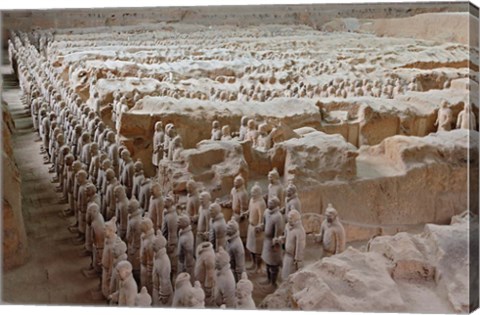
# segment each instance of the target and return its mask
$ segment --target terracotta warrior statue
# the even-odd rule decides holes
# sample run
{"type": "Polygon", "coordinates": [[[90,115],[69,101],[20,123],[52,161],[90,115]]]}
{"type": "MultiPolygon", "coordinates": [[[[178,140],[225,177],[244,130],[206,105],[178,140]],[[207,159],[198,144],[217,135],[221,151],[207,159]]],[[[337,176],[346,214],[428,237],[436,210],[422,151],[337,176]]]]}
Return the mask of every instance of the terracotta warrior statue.
{"type": "Polygon", "coordinates": [[[442,101],[440,109],[438,110],[437,119],[434,125],[437,126],[437,131],[450,131],[453,119],[452,112],[450,108],[448,108],[448,104],[446,101],[442,101]]]}
{"type": "Polygon", "coordinates": [[[161,190],[161,185],[157,182],[153,182],[151,185],[151,193],[149,205],[148,212],[147,216],[153,221],[154,230],[158,230],[162,228],[163,219],[164,201],[161,190]]]}
{"type": "Polygon", "coordinates": [[[116,207],[116,200],[114,192],[115,188],[120,185],[116,177],[115,178],[115,173],[113,169],[110,168],[105,171],[106,192],[102,201],[102,208],[104,212],[106,220],[108,220],[115,215],[116,207]]]}
{"type": "Polygon", "coordinates": [[[241,124],[239,132],[239,141],[243,141],[245,140],[248,129],[248,125],[247,127],[248,121],[249,121],[247,116],[243,116],[241,119],[241,124]]]}
{"type": "Polygon", "coordinates": [[[338,218],[338,214],[335,208],[329,203],[326,210],[325,215],[326,217],[322,223],[319,234],[315,235],[315,240],[323,245],[323,256],[328,257],[342,252],[345,250],[346,240],[346,236],[345,231],[343,226],[340,222],[338,218]]]}
{"type": "Polygon", "coordinates": [[[142,232],[141,228],[142,218],[142,213],[141,209],[137,200],[133,196],[133,198],[129,200],[128,206],[128,210],[129,214],[128,219],[126,237],[126,241],[128,248],[128,260],[132,265],[132,272],[135,280],[140,281],[140,259],[141,237],[142,232]]]}
{"type": "Polygon", "coordinates": [[[198,220],[199,215],[200,201],[200,197],[197,188],[197,184],[194,180],[189,180],[187,183],[187,198],[186,211],[189,217],[192,226],[192,230],[195,235],[196,233],[196,224],[198,220]]]}
{"type": "Polygon", "coordinates": [[[230,126],[228,125],[224,125],[221,130],[222,135],[221,138],[222,141],[227,141],[232,140],[231,131],[230,126]]]}
{"type": "Polygon", "coordinates": [[[163,130],[163,123],[160,121],[155,123],[155,131],[153,139],[153,145],[152,164],[156,167],[158,167],[159,163],[160,160],[163,159],[164,153],[164,147],[163,147],[165,139],[165,134],[163,130]]]}
{"type": "Polygon", "coordinates": [[[165,208],[163,213],[162,232],[163,236],[167,239],[167,253],[170,259],[172,270],[172,275],[173,280],[177,272],[177,255],[176,248],[178,240],[178,236],[177,235],[178,231],[178,227],[177,222],[178,222],[178,218],[176,210],[174,206],[174,201],[173,197],[168,195],[164,200],[164,204],[165,208]]]}
{"type": "Polygon", "coordinates": [[[282,264],[282,249],[280,244],[274,242],[274,239],[277,239],[284,234],[284,221],[279,209],[280,203],[278,197],[274,196],[268,199],[268,207],[264,214],[264,239],[262,253],[261,257],[267,266],[267,275],[268,279],[265,284],[269,284],[269,289],[273,291],[276,288],[277,284],[276,285],[280,265],[282,264]]]}
{"type": "Polygon", "coordinates": [[[476,126],[476,118],[474,112],[473,112],[470,104],[469,103],[465,103],[464,108],[459,114],[457,119],[456,128],[459,129],[468,129],[475,130],[476,126]]]}
{"type": "Polygon", "coordinates": [[[211,136],[211,140],[220,141],[222,136],[222,134],[219,121],[215,120],[212,124],[211,136]]]}
{"type": "Polygon", "coordinates": [[[84,247],[88,253],[91,253],[93,248],[91,247],[93,246],[91,236],[91,214],[88,210],[91,204],[96,204],[100,208],[100,198],[96,191],[96,187],[89,181],[86,187],[86,200],[87,206],[85,210],[85,232],[86,234],[84,247]]]}
{"type": "Polygon", "coordinates": [[[252,147],[256,147],[257,143],[258,133],[256,128],[256,124],[254,120],[253,119],[249,119],[247,125],[247,130],[244,141],[245,140],[253,142],[252,143],[252,147]]]}
{"type": "Polygon", "coordinates": [[[87,178],[87,174],[84,170],[80,170],[76,175],[77,189],[78,189],[77,193],[76,198],[77,217],[79,237],[80,241],[85,241],[86,223],[86,213],[87,203],[86,188],[88,184],[87,178]]]}
{"type": "Polygon", "coordinates": [[[279,244],[285,244],[285,249],[282,268],[282,279],[286,280],[290,274],[294,273],[303,266],[304,251],[306,244],[306,234],[301,219],[301,214],[297,210],[293,209],[288,213],[288,224],[285,230],[285,234],[278,239],[279,244]]]}
{"type": "Polygon", "coordinates": [[[108,157],[109,159],[112,163],[112,167],[116,174],[117,178],[120,174],[119,173],[119,163],[118,146],[116,143],[115,134],[112,130],[107,133],[107,144],[106,149],[108,153],[108,157]]]}
{"type": "Polygon", "coordinates": [[[138,290],[137,285],[132,274],[132,266],[129,261],[122,261],[118,263],[116,268],[118,272],[120,279],[119,289],[115,292],[110,295],[109,298],[110,300],[117,301],[119,306],[134,306],[138,290]]]}
{"type": "Polygon", "coordinates": [[[216,254],[216,261],[215,263],[216,271],[215,300],[217,306],[224,305],[229,308],[235,308],[236,304],[235,290],[236,284],[234,276],[230,267],[230,258],[229,254],[221,246],[216,254]]]}
{"type": "Polygon", "coordinates": [[[236,282],[241,278],[241,274],[245,271],[245,252],[242,240],[241,240],[239,232],[239,227],[237,221],[231,219],[227,225],[227,239],[226,250],[230,256],[230,263],[236,282]]]}
{"type": "Polygon", "coordinates": [[[140,227],[142,232],[141,236],[140,259],[141,264],[140,269],[140,281],[142,286],[146,287],[148,293],[153,294],[152,275],[154,255],[154,250],[153,246],[154,244],[155,234],[152,221],[147,217],[143,217],[141,223],[140,227]]]}
{"type": "Polygon", "coordinates": [[[209,224],[210,220],[209,215],[209,209],[211,202],[211,197],[209,192],[204,191],[199,194],[200,206],[198,212],[198,218],[196,236],[196,246],[201,243],[209,240],[209,224]]]}
{"type": "Polygon", "coordinates": [[[284,211],[282,211],[285,215],[285,219],[287,219],[289,211],[293,209],[294,209],[301,213],[301,203],[297,193],[297,189],[295,185],[291,183],[287,186],[286,192],[285,207],[284,211]]]}
{"type": "MultiPolygon", "coordinates": [[[[110,280],[109,288],[109,292],[112,293],[118,291],[120,283],[120,278],[117,267],[119,263],[124,261],[128,261],[127,248],[127,244],[117,236],[115,242],[113,253],[113,257],[112,272],[110,280]]],[[[114,305],[118,304],[118,301],[110,300],[110,305],[114,305]]]]}
{"type": "Polygon", "coordinates": [[[253,288],[253,283],[249,280],[246,272],[243,272],[241,279],[237,282],[236,289],[236,309],[252,310],[256,309],[255,303],[252,296],[253,288]]]}
{"type": "Polygon", "coordinates": [[[273,170],[268,173],[268,181],[269,179],[268,192],[267,201],[274,196],[275,196],[280,200],[280,204],[279,205],[281,209],[284,206],[283,203],[285,199],[283,186],[282,185],[280,181],[280,176],[276,168],[273,169],[273,170]]]}
{"type": "Polygon", "coordinates": [[[245,182],[242,176],[239,175],[234,178],[234,186],[231,191],[230,196],[231,194],[233,217],[239,224],[239,230],[240,236],[243,242],[245,242],[247,234],[248,224],[248,208],[249,204],[248,193],[245,187],[245,182]]]}
{"type": "Polygon", "coordinates": [[[152,283],[153,287],[152,291],[153,305],[164,306],[170,306],[173,293],[173,289],[171,279],[171,264],[166,249],[167,241],[158,229],[157,235],[154,239],[153,243],[154,257],[154,261],[152,273],[152,283]]]}
{"type": "Polygon", "coordinates": [[[177,134],[174,124],[170,123],[165,126],[165,135],[164,142],[163,146],[164,158],[167,158],[171,160],[171,158],[168,158],[172,155],[169,151],[171,146],[171,143],[176,136],[177,134]]]}
{"type": "Polygon", "coordinates": [[[102,257],[104,248],[105,240],[105,222],[103,217],[100,212],[100,209],[96,203],[92,203],[89,207],[90,212],[91,224],[91,237],[93,245],[93,266],[96,274],[101,275],[102,273],[102,257]]]}
{"type": "Polygon", "coordinates": [[[115,209],[115,217],[117,217],[117,233],[122,240],[126,240],[126,236],[128,220],[128,211],[129,201],[126,195],[124,186],[119,185],[114,188],[114,193],[116,202],[115,209]]]}
{"type": "Polygon", "coordinates": [[[194,275],[195,260],[194,255],[194,236],[193,234],[189,216],[185,215],[180,215],[178,218],[178,238],[177,253],[179,268],[179,272],[186,272],[190,274],[190,275],[194,275]]]}
{"type": "Polygon", "coordinates": [[[172,307],[180,308],[187,307],[203,307],[203,304],[201,300],[204,295],[201,291],[202,290],[198,285],[192,286],[191,281],[191,277],[188,273],[184,272],[179,274],[176,278],[175,285],[175,291],[172,304],[172,307]]]}
{"type": "Polygon", "coordinates": [[[219,204],[215,202],[210,205],[209,210],[209,215],[210,219],[209,226],[210,226],[209,233],[209,240],[213,245],[215,252],[221,247],[226,247],[226,230],[227,226],[224,217],[223,213],[221,212],[221,208],[219,204]]]}
{"type": "Polygon", "coordinates": [[[135,299],[135,306],[146,307],[148,307],[152,305],[152,298],[148,292],[147,288],[144,286],[143,286],[140,291],[140,293],[138,293],[135,299]]]}
{"type": "Polygon", "coordinates": [[[145,177],[143,163],[139,160],[137,160],[134,164],[133,184],[132,191],[132,196],[135,196],[136,199],[139,200],[141,183],[142,183],[145,177]]]}
{"type": "Polygon", "coordinates": [[[147,177],[145,177],[141,180],[140,184],[139,193],[139,197],[138,199],[140,203],[141,208],[145,211],[149,211],[149,206],[151,194],[151,187],[152,183],[153,183],[151,179],[147,177]]]}
{"type": "Polygon", "coordinates": [[[249,225],[248,229],[246,247],[250,253],[252,263],[248,269],[257,272],[261,271],[261,265],[262,261],[261,256],[263,245],[264,234],[263,231],[263,221],[265,209],[267,208],[263,195],[262,190],[258,183],[255,183],[251,190],[251,198],[249,204],[249,225]]]}
{"type": "MultiPolygon", "coordinates": [[[[116,234],[117,230],[116,223],[116,219],[114,216],[112,219],[105,223],[104,239],[104,243],[102,255],[102,263],[101,261],[102,269],[102,281],[101,279],[102,287],[102,294],[106,299],[110,294],[110,283],[112,274],[113,260],[113,253],[117,236],[116,234]]],[[[126,245],[125,248],[126,251],[126,245]]]]}
{"type": "Polygon", "coordinates": [[[97,143],[92,143],[90,146],[90,161],[89,172],[88,172],[91,179],[94,184],[97,184],[98,174],[101,166],[100,159],[100,154],[99,150],[98,145],[97,143]]]}
{"type": "Polygon", "coordinates": [[[130,155],[130,152],[126,149],[121,152],[121,156],[124,164],[121,170],[120,181],[121,184],[125,186],[126,193],[128,198],[131,198],[132,194],[133,185],[134,169],[134,163],[130,155]]]}
{"type": "Polygon", "coordinates": [[[195,279],[199,281],[205,293],[205,302],[206,306],[213,306],[214,290],[216,280],[215,263],[216,260],[215,253],[211,242],[203,242],[198,245],[196,251],[196,256],[197,258],[195,266],[195,279]]]}

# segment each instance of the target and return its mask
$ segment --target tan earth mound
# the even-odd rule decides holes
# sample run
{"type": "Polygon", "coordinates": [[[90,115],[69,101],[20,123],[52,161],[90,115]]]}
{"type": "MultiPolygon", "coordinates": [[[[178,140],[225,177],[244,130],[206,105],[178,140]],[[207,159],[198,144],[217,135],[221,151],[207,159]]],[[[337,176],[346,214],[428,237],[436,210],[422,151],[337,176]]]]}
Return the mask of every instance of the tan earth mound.
{"type": "Polygon", "coordinates": [[[329,310],[357,312],[452,312],[468,312],[468,257],[468,241],[469,229],[476,229],[478,235],[478,226],[470,226],[470,217],[466,213],[452,220],[452,225],[443,226],[427,224],[422,234],[415,235],[407,233],[400,233],[394,236],[377,237],[371,240],[366,251],[361,251],[350,247],[341,254],[323,259],[302,269],[289,277],[274,293],[266,297],[260,307],[268,309],[279,309],[290,308],[302,310],[329,310]]]}
{"type": "Polygon", "coordinates": [[[322,31],[331,32],[363,32],[372,33],[378,36],[411,38],[436,41],[441,42],[453,42],[468,45],[478,46],[478,38],[472,37],[473,43],[469,43],[469,27],[474,27],[474,20],[478,24],[478,19],[466,12],[441,12],[439,13],[429,13],[419,14],[409,17],[364,20],[353,18],[336,19],[330,22],[324,24],[321,28],[322,31]]]}
{"type": "Polygon", "coordinates": [[[337,179],[350,179],[356,176],[356,166],[355,159],[358,154],[356,148],[339,135],[328,135],[322,132],[316,131],[304,135],[301,139],[293,139],[277,144],[274,149],[285,151],[284,181],[287,183],[291,181],[299,187],[308,187],[319,183],[319,182],[337,179]]]}

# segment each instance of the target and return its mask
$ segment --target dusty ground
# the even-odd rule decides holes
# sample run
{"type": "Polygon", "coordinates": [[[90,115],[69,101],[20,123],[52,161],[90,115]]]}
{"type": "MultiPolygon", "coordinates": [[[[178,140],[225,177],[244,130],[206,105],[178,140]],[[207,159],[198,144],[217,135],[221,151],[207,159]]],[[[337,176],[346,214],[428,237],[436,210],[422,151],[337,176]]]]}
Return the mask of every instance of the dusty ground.
{"type": "MultiPolygon", "coordinates": [[[[89,266],[89,257],[80,257],[81,245],[75,245],[71,242],[72,234],[67,230],[68,220],[59,216],[59,212],[65,209],[66,205],[58,204],[59,196],[54,190],[55,186],[50,180],[52,176],[48,172],[48,166],[43,164],[43,157],[39,154],[40,148],[40,142],[35,142],[36,136],[32,131],[32,124],[31,119],[20,100],[20,91],[13,81],[5,79],[3,96],[7,102],[16,125],[16,132],[13,138],[15,150],[15,158],[21,173],[23,213],[27,232],[29,252],[29,258],[27,264],[2,274],[2,302],[16,304],[99,304],[90,296],[90,289],[94,289],[100,281],[96,279],[87,279],[82,275],[81,269],[89,266]]],[[[2,66],[2,75],[8,74],[9,68],[2,66]]]]}

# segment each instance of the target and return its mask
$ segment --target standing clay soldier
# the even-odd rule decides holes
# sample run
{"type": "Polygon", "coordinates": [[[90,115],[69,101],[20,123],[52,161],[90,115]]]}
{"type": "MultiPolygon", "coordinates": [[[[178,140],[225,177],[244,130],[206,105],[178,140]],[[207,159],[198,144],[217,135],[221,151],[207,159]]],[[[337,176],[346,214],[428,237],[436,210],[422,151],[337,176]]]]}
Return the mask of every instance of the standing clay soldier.
{"type": "Polygon", "coordinates": [[[147,211],[149,210],[149,206],[151,194],[151,189],[152,181],[149,177],[144,177],[141,182],[140,184],[139,195],[139,200],[141,208],[147,211]]]}
{"type": "Polygon", "coordinates": [[[148,292],[152,294],[153,285],[152,284],[152,275],[154,255],[153,245],[154,243],[155,235],[152,221],[148,218],[144,217],[141,222],[141,239],[140,258],[141,266],[140,271],[140,275],[141,285],[147,288],[148,292]]]}
{"type": "Polygon", "coordinates": [[[157,236],[153,239],[154,261],[152,275],[152,280],[153,290],[152,295],[153,301],[153,305],[165,306],[170,305],[173,292],[171,277],[171,266],[169,258],[167,254],[166,245],[167,241],[159,231],[157,231],[157,236]]]}
{"type": "Polygon", "coordinates": [[[287,187],[286,191],[285,208],[285,218],[289,217],[288,216],[288,213],[293,209],[294,209],[301,213],[301,203],[299,197],[298,199],[297,189],[295,185],[290,183],[287,187]]]}
{"type": "Polygon", "coordinates": [[[243,272],[245,272],[245,252],[244,248],[239,232],[239,227],[237,221],[233,220],[228,221],[227,228],[227,246],[226,250],[230,257],[230,263],[236,282],[240,279],[243,272]]]}
{"type": "Polygon", "coordinates": [[[154,230],[158,230],[162,228],[163,218],[164,202],[162,194],[160,185],[157,181],[151,184],[151,193],[148,211],[148,217],[153,221],[154,230]]]}
{"type": "Polygon", "coordinates": [[[90,151],[91,141],[91,135],[89,132],[85,131],[82,135],[80,158],[81,162],[86,165],[86,167],[87,171],[89,168],[90,163],[91,159],[90,151]]]}
{"type": "Polygon", "coordinates": [[[475,115],[472,110],[470,104],[466,103],[465,102],[464,108],[459,114],[457,119],[456,128],[459,129],[468,129],[475,130],[476,126],[476,120],[475,115]]]}
{"type": "Polygon", "coordinates": [[[72,164],[71,171],[67,172],[67,187],[69,198],[70,209],[74,211],[75,222],[69,226],[69,230],[73,233],[78,231],[78,216],[79,218],[78,211],[77,201],[78,193],[78,188],[79,186],[77,173],[81,171],[81,165],[80,161],[74,161],[72,164]]]}
{"type": "Polygon", "coordinates": [[[211,140],[218,141],[220,141],[222,136],[222,132],[220,127],[220,123],[219,122],[215,120],[212,124],[211,136],[211,140]]]}
{"type": "Polygon", "coordinates": [[[243,141],[246,139],[246,135],[248,130],[248,125],[247,127],[248,122],[248,118],[247,116],[243,116],[241,119],[241,124],[239,132],[239,141],[243,141]]]}
{"type": "Polygon", "coordinates": [[[138,293],[135,299],[135,306],[146,307],[148,307],[152,305],[152,298],[148,292],[147,288],[144,286],[143,286],[140,292],[141,293],[138,293]]]}
{"type": "Polygon", "coordinates": [[[264,237],[262,223],[263,225],[263,219],[266,206],[265,200],[264,200],[261,188],[256,182],[251,190],[251,197],[249,205],[249,225],[248,230],[246,247],[249,251],[251,256],[252,261],[252,265],[248,269],[252,270],[252,269],[256,272],[260,271],[262,261],[261,258],[264,237]]]}
{"type": "Polygon", "coordinates": [[[275,196],[280,200],[280,204],[278,205],[282,208],[283,207],[283,203],[285,199],[283,186],[281,185],[280,180],[280,176],[276,168],[273,169],[273,170],[269,172],[268,177],[269,182],[268,189],[268,193],[267,202],[271,198],[275,196]]]}
{"type": "Polygon", "coordinates": [[[121,154],[124,165],[121,172],[120,180],[121,184],[125,186],[126,192],[128,198],[131,198],[132,194],[133,184],[134,168],[134,164],[129,152],[126,148],[125,150],[123,150],[121,154]]]}
{"type": "Polygon", "coordinates": [[[94,268],[97,274],[101,274],[102,270],[102,260],[103,250],[105,242],[105,222],[103,217],[100,212],[100,209],[96,203],[92,203],[90,207],[91,215],[91,233],[92,233],[91,237],[93,245],[93,256],[94,268]]]}
{"type": "Polygon", "coordinates": [[[226,247],[226,222],[220,206],[218,203],[212,203],[209,208],[210,225],[209,234],[209,240],[212,244],[215,251],[218,251],[220,247],[226,247]]]}
{"type": "MultiPolygon", "coordinates": [[[[70,148],[68,145],[64,145],[59,149],[59,153],[57,159],[57,168],[56,166],[57,175],[56,179],[59,181],[59,185],[57,186],[56,191],[61,192],[63,192],[64,182],[66,176],[63,175],[66,174],[65,168],[66,166],[65,160],[66,156],[70,153],[70,148]]],[[[63,198],[66,199],[66,197],[64,194],[63,198]]]]}
{"type": "Polygon", "coordinates": [[[437,131],[450,131],[453,118],[452,117],[452,113],[450,109],[448,108],[448,104],[446,101],[442,101],[441,106],[442,107],[438,110],[437,119],[434,125],[437,126],[437,131]]]}
{"type": "Polygon", "coordinates": [[[77,219],[78,225],[78,229],[80,240],[85,240],[86,222],[86,213],[87,203],[86,188],[88,183],[87,180],[87,174],[84,170],[80,170],[76,175],[77,188],[78,190],[76,196],[77,219]]]}
{"type": "Polygon", "coordinates": [[[145,177],[144,173],[143,164],[140,160],[137,160],[134,164],[133,186],[132,189],[132,196],[135,196],[136,199],[139,200],[140,190],[141,184],[143,180],[145,177]]]}
{"type": "Polygon", "coordinates": [[[181,161],[181,153],[183,152],[183,148],[182,139],[179,134],[171,141],[171,144],[169,150],[169,157],[168,155],[169,160],[174,161],[181,161]]]}
{"type": "Polygon", "coordinates": [[[119,185],[114,188],[114,193],[116,202],[115,215],[118,219],[117,222],[117,232],[119,236],[122,240],[126,240],[126,236],[128,220],[128,210],[129,202],[125,192],[125,187],[119,185]]]}
{"type": "MultiPolygon", "coordinates": [[[[108,159],[106,154],[102,152],[100,160],[101,162],[101,166],[98,171],[96,183],[98,188],[102,193],[104,197],[106,194],[106,190],[108,185],[106,177],[106,171],[110,168],[112,167],[111,161],[108,159]],[[103,156],[103,161],[102,159],[103,156]]],[[[104,211],[104,209],[101,210],[104,211]]]]}
{"type": "Polygon", "coordinates": [[[153,139],[153,145],[152,164],[156,167],[158,167],[159,163],[160,160],[163,159],[164,149],[165,134],[163,130],[163,123],[160,121],[155,123],[155,131],[153,139]]]}
{"type": "Polygon", "coordinates": [[[203,242],[197,246],[196,255],[197,258],[195,266],[195,279],[199,281],[205,293],[205,304],[208,306],[213,306],[214,289],[216,280],[216,274],[215,269],[216,259],[215,254],[212,243],[208,242],[203,242]]]}
{"type": "Polygon", "coordinates": [[[176,210],[174,206],[174,202],[173,197],[167,196],[164,200],[164,204],[165,208],[163,213],[162,232],[163,236],[167,239],[167,253],[170,259],[171,264],[172,268],[172,277],[174,278],[176,274],[177,270],[177,264],[176,247],[178,239],[177,236],[178,229],[177,224],[178,219],[176,210]]]}
{"type": "Polygon", "coordinates": [[[132,265],[127,261],[123,261],[118,264],[116,268],[118,272],[120,279],[119,290],[113,293],[109,297],[110,300],[117,301],[119,306],[135,306],[135,300],[138,290],[137,285],[133,277],[132,272],[132,265]]]}
{"type": "Polygon", "coordinates": [[[210,222],[209,213],[209,209],[211,202],[211,197],[208,191],[201,192],[199,197],[200,203],[198,219],[197,225],[196,238],[196,245],[197,245],[205,241],[208,241],[209,237],[208,238],[209,230],[209,220],[210,222]]]}
{"type": "Polygon", "coordinates": [[[101,165],[100,160],[100,156],[97,143],[92,143],[90,146],[90,154],[91,160],[90,158],[89,174],[91,179],[94,184],[97,184],[98,175],[101,165]]]}
{"type": "Polygon", "coordinates": [[[105,171],[105,182],[107,183],[105,196],[102,201],[103,205],[102,206],[103,212],[105,215],[105,217],[108,221],[112,217],[116,215],[115,210],[116,212],[116,200],[114,190],[120,184],[115,176],[115,172],[110,168],[105,171]]]}
{"type": "Polygon", "coordinates": [[[112,273],[113,261],[113,253],[115,245],[115,241],[117,237],[116,233],[117,231],[116,223],[116,219],[114,216],[111,220],[105,223],[104,242],[102,257],[102,281],[101,279],[102,287],[102,293],[105,298],[109,296],[111,292],[109,290],[112,273]]]}
{"type": "Polygon", "coordinates": [[[65,156],[63,172],[62,178],[63,178],[62,182],[63,200],[61,201],[66,201],[69,205],[68,214],[72,214],[74,210],[73,204],[73,197],[70,191],[73,190],[73,185],[72,181],[73,173],[73,166],[72,166],[75,158],[74,157],[71,153],[69,153],[65,156]]]}
{"type": "Polygon", "coordinates": [[[128,249],[128,260],[132,265],[133,275],[136,281],[140,281],[140,259],[141,237],[142,229],[141,231],[142,213],[138,201],[133,197],[128,204],[128,210],[129,214],[127,228],[126,237],[128,249]]]}
{"type": "Polygon", "coordinates": [[[221,131],[222,135],[221,140],[223,141],[227,141],[232,140],[231,132],[230,127],[229,125],[226,125],[222,127],[221,131]]]}
{"type": "Polygon", "coordinates": [[[256,148],[265,151],[267,151],[272,147],[273,143],[273,139],[278,132],[276,128],[273,128],[269,134],[268,131],[268,126],[265,122],[258,127],[258,135],[256,148]]]}
{"type": "Polygon", "coordinates": [[[203,290],[199,281],[195,281],[193,288],[192,288],[190,297],[189,302],[190,307],[195,308],[205,308],[205,293],[203,290]]]}
{"type": "Polygon", "coordinates": [[[195,181],[191,180],[190,179],[187,183],[187,199],[186,210],[192,224],[192,229],[193,233],[196,233],[196,224],[198,220],[200,204],[200,197],[197,189],[197,185],[195,181]]]}
{"type": "Polygon", "coordinates": [[[85,248],[88,253],[91,253],[93,248],[92,240],[91,235],[92,237],[91,230],[91,224],[92,220],[91,215],[92,215],[90,206],[95,203],[100,208],[100,199],[96,191],[96,187],[90,181],[86,187],[86,198],[87,205],[85,213],[85,231],[86,235],[85,240],[85,248]]]}
{"type": "Polygon", "coordinates": [[[178,217],[178,230],[179,228],[178,237],[177,254],[180,272],[186,272],[190,274],[190,275],[194,275],[195,262],[194,255],[194,236],[192,230],[190,219],[187,215],[182,215],[178,217]]]}
{"type": "Polygon", "coordinates": [[[232,205],[233,217],[239,224],[239,231],[241,239],[245,242],[247,236],[248,222],[248,210],[249,202],[247,190],[246,191],[244,180],[242,176],[238,175],[234,180],[234,186],[231,191],[232,205]]]}
{"type": "Polygon", "coordinates": [[[328,257],[345,251],[346,239],[345,231],[343,226],[338,219],[338,215],[336,209],[329,203],[326,210],[325,215],[326,217],[322,223],[319,234],[315,235],[315,240],[323,245],[323,256],[328,257]]]}
{"type": "Polygon", "coordinates": [[[245,140],[253,142],[252,143],[252,147],[256,147],[257,143],[258,133],[256,129],[256,125],[254,120],[252,119],[251,118],[248,122],[247,126],[247,130],[244,141],[245,140]]]}
{"type": "Polygon", "coordinates": [[[306,234],[301,221],[301,214],[297,210],[293,209],[288,213],[288,224],[284,236],[280,237],[278,241],[285,244],[285,251],[283,259],[282,272],[282,279],[286,280],[289,275],[300,269],[303,265],[304,252],[306,244],[306,234]]]}
{"type": "Polygon", "coordinates": [[[175,138],[176,134],[175,126],[171,123],[170,123],[166,125],[165,130],[165,135],[164,142],[163,146],[164,158],[168,158],[171,154],[169,153],[169,149],[174,138],[175,138]]]}
{"type": "Polygon", "coordinates": [[[256,309],[255,303],[252,296],[253,288],[253,283],[249,280],[246,272],[243,272],[241,279],[237,282],[236,289],[236,309],[252,310],[256,309]]]}
{"type": "Polygon", "coordinates": [[[235,308],[236,304],[235,295],[236,295],[235,290],[236,284],[234,276],[230,267],[230,258],[229,254],[221,246],[216,254],[216,264],[215,262],[216,270],[215,301],[217,306],[224,305],[229,308],[235,308]]]}
{"type": "Polygon", "coordinates": [[[280,265],[282,264],[282,250],[279,244],[274,243],[273,239],[278,239],[283,234],[284,228],[284,222],[283,217],[280,213],[280,207],[279,209],[280,202],[278,198],[275,196],[268,199],[268,208],[264,214],[264,231],[265,235],[263,244],[262,255],[261,257],[267,266],[267,275],[268,279],[266,283],[269,285],[269,289],[273,290],[275,289],[280,265]]]}
{"type": "MultiPolygon", "coordinates": [[[[119,263],[124,261],[128,261],[127,248],[127,244],[117,236],[115,242],[113,253],[113,262],[112,273],[109,286],[109,292],[112,293],[118,291],[120,283],[120,278],[117,267],[119,263]]],[[[118,304],[117,301],[112,301],[111,299],[110,304],[113,305],[118,304]]]]}
{"type": "Polygon", "coordinates": [[[178,308],[191,307],[201,307],[201,303],[199,303],[199,295],[201,300],[201,295],[198,291],[199,288],[197,286],[193,287],[191,283],[191,277],[188,273],[184,272],[179,274],[176,278],[175,283],[175,292],[173,298],[172,307],[178,308]]]}
{"type": "Polygon", "coordinates": [[[116,143],[115,138],[115,134],[113,131],[109,131],[107,135],[107,147],[108,157],[109,159],[112,163],[112,167],[116,174],[116,175],[118,179],[119,174],[119,170],[118,166],[119,166],[118,146],[116,143]]]}

